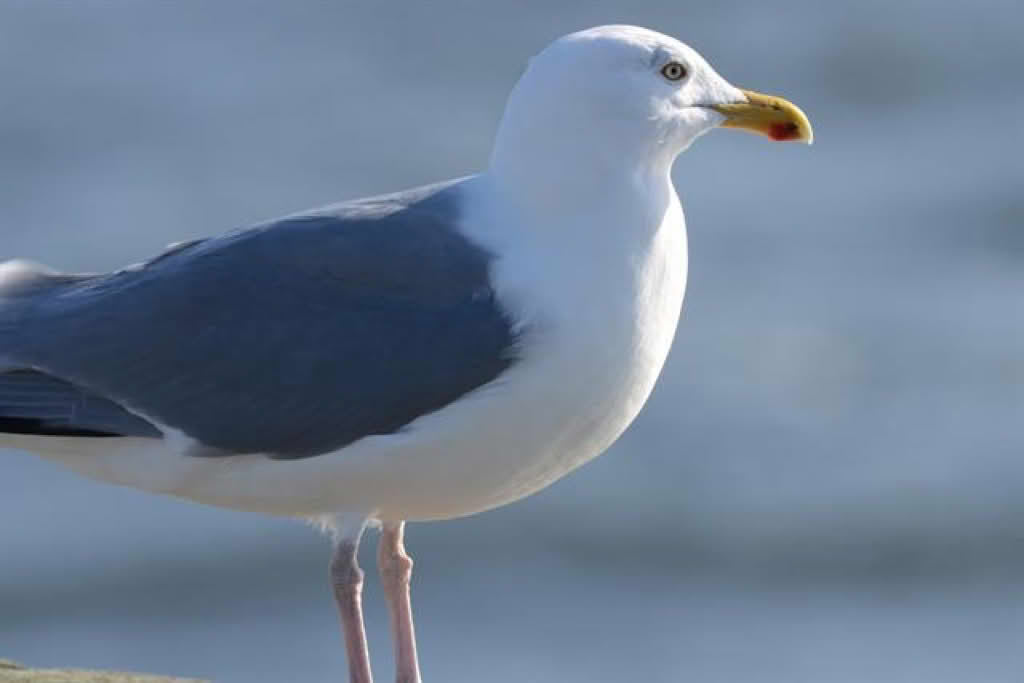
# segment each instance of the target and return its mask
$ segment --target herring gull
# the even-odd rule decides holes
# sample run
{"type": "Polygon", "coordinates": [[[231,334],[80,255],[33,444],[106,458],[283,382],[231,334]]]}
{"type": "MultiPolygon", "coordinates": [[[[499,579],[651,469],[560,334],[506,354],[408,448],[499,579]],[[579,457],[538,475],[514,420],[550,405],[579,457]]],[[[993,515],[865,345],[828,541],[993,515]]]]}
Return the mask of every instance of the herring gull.
{"type": "Polygon", "coordinates": [[[675,334],[686,283],[687,253],[682,209],[669,175],[674,159],[699,136],[718,126],[746,129],[778,140],[811,141],[811,126],[798,108],[782,99],[732,87],[691,48],[670,37],[637,27],[604,26],[561,37],[535,57],[509,97],[486,170],[476,175],[398,193],[352,201],[174,247],[144,264],[105,274],[63,274],[23,260],[0,264],[0,445],[34,452],[96,479],[235,509],[315,520],[333,533],[330,581],[340,615],[352,683],[369,683],[371,675],[361,608],[362,571],[356,562],[359,542],[367,525],[381,526],[378,563],[390,611],[398,682],[420,681],[409,592],[412,563],[403,546],[404,522],[466,516],[517,500],[553,482],[607,449],[636,417],[656,382],[675,334]]]}

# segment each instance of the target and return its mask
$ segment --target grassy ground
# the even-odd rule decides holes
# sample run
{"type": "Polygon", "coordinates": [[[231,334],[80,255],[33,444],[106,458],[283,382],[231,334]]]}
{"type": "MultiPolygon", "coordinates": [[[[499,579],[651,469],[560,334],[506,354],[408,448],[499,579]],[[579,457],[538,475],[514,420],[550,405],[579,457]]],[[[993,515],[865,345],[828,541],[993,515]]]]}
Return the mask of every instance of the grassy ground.
{"type": "Polygon", "coordinates": [[[175,678],[143,674],[61,669],[29,669],[8,660],[0,660],[0,683],[200,683],[194,679],[175,678]]]}

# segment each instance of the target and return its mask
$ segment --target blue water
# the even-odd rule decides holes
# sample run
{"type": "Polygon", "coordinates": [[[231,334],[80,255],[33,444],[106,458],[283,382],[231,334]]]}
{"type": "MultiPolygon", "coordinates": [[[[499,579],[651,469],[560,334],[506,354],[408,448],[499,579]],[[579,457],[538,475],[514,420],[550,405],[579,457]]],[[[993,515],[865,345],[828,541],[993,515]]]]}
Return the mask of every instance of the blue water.
{"type": "MultiPolygon", "coordinates": [[[[506,93],[528,57],[557,35],[589,25],[627,20],[674,34],[696,46],[736,85],[787,95],[806,109],[816,128],[814,147],[784,146],[725,131],[708,135],[680,159],[675,174],[690,224],[691,278],[683,324],[665,375],[643,415],[608,455],[523,503],[474,518],[410,528],[410,546],[418,561],[415,595],[425,673],[432,681],[1019,681],[1024,675],[1022,648],[1024,545],[1024,168],[1023,8],[1018,2],[721,2],[463,3],[36,2],[0,1],[0,258],[26,256],[68,269],[101,269],[142,259],[169,243],[348,197],[391,190],[475,171],[484,164],[506,93]]],[[[232,681],[343,680],[344,660],[325,580],[326,542],[302,525],[195,506],[92,483],[20,453],[3,452],[0,463],[0,654],[33,664],[139,669],[232,681]]],[[[366,603],[378,677],[389,680],[387,632],[379,590],[370,582],[366,603]]]]}

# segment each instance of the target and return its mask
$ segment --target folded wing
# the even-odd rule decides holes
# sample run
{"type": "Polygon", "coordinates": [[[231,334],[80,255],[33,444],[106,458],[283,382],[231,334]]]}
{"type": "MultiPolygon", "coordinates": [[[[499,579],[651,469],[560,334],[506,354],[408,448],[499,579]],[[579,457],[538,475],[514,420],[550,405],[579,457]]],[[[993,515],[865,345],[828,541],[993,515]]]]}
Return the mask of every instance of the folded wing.
{"type": "Polygon", "coordinates": [[[335,450],[367,435],[391,433],[499,377],[516,359],[517,341],[513,323],[489,286],[490,256],[458,231],[459,183],[353,203],[178,247],[144,265],[106,275],[72,278],[52,274],[6,300],[0,288],[0,360],[8,365],[9,400],[0,399],[0,429],[78,430],[98,434],[150,435],[153,424],[180,430],[200,443],[204,454],[264,453],[276,458],[301,458],[335,450]]]}

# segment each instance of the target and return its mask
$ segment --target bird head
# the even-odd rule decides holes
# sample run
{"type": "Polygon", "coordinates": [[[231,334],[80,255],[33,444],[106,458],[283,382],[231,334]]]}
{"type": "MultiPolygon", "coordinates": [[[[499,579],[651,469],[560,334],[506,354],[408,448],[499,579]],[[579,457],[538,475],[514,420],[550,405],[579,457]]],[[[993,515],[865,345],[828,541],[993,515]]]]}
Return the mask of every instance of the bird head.
{"type": "Polygon", "coordinates": [[[692,48],[669,36],[634,26],[600,26],[561,37],[532,59],[529,66],[511,94],[500,129],[496,149],[514,149],[516,154],[543,152],[549,159],[560,151],[593,162],[605,158],[617,164],[630,161],[662,160],[668,164],[700,135],[719,126],[750,131],[781,141],[812,142],[811,124],[800,109],[784,99],[734,87],[722,77],[692,48]]]}

